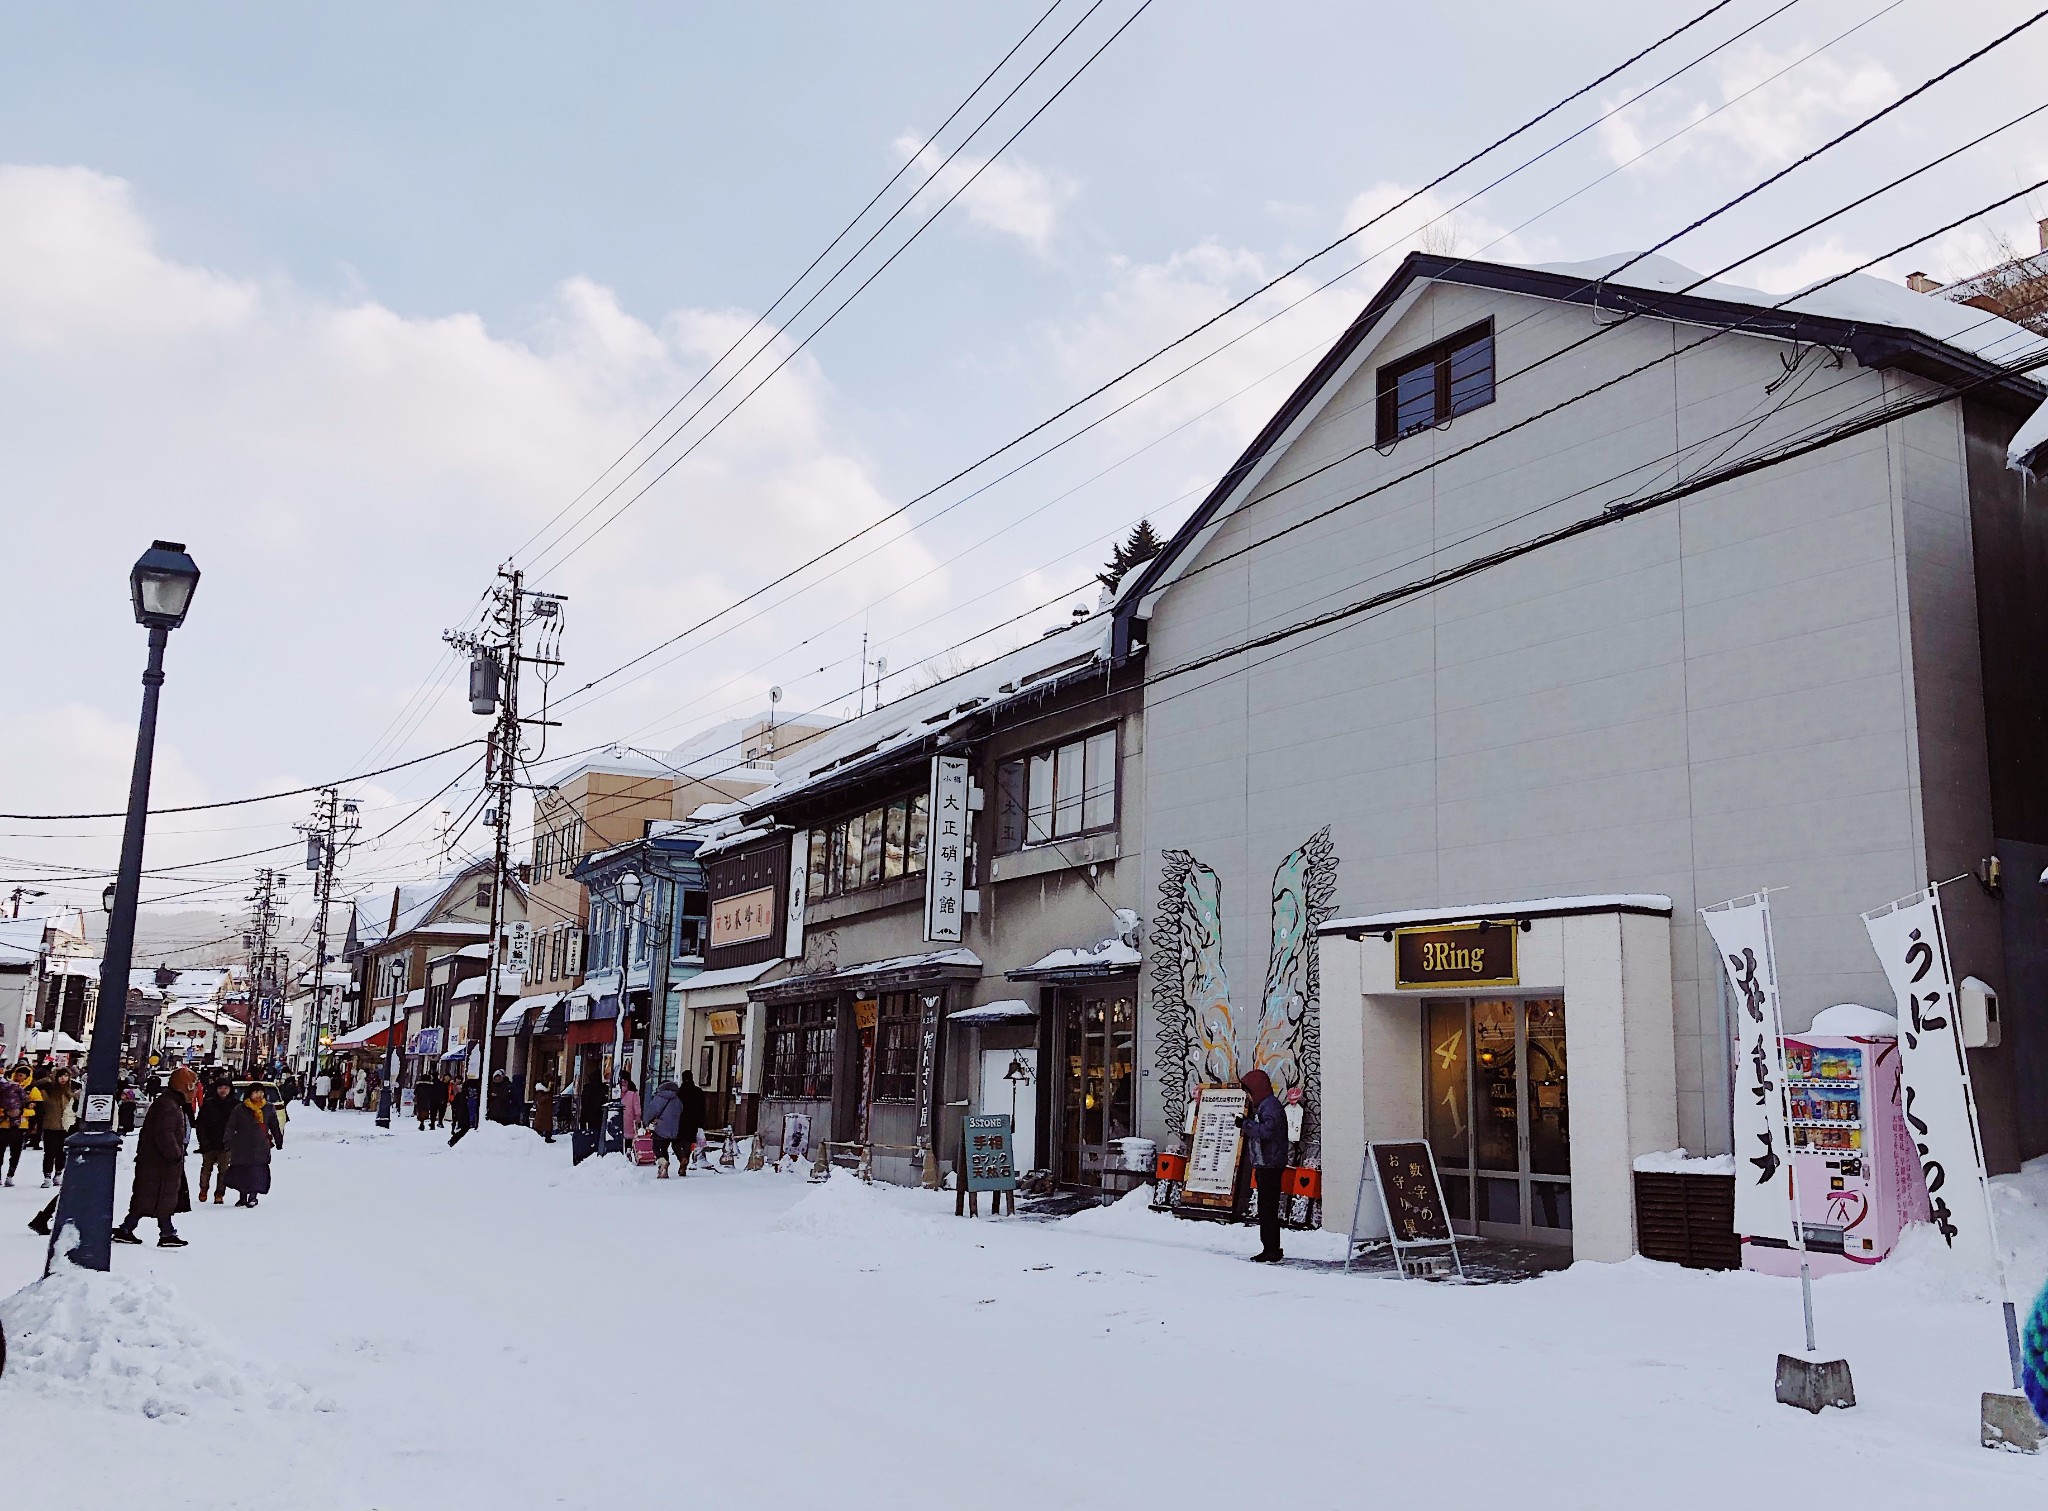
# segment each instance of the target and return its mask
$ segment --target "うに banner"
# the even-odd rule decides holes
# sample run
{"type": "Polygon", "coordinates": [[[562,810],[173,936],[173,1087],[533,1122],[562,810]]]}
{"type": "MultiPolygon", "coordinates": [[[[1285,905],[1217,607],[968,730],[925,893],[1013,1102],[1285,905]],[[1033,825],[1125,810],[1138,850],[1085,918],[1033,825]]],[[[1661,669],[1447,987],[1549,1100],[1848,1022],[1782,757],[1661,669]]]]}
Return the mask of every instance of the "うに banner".
{"type": "Polygon", "coordinates": [[[1733,1111],[1736,1176],[1735,1225],[1738,1234],[1795,1243],[1781,1014],[1767,895],[1760,893],[1700,909],[1700,918],[1712,936],[1735,1003],[1737,1051],[1733,1111]]]}
{"type": "Polygon", "coordinates": [[[1998,1274],[1999,1268],[1985,1170],[1938,890],[1934,886],[1863,916],[1866,929],[1897,999],[1905,1118],[1919,1155],[1928,1190],[1932,1223],[1952,1253],[1983,1274],[1998,1274]]]}

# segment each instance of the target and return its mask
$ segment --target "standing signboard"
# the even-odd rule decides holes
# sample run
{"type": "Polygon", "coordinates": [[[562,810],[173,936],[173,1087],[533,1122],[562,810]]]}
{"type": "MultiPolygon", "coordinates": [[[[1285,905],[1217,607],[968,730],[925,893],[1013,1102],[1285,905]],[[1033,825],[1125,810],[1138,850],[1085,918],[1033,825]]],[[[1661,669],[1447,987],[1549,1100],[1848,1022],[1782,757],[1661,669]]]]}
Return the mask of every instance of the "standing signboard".
{"type": "Polygon", "coordinates": [[[1198,1089],[1194,1114],[1193,1139],[1178,1204],[1185,1208],[1232,1211],[1236,1205],[1242,1134],[1240,1123],[1247,1110],[1247,1095],[1240,1087],[1204,1086],[1198,1089]]]}
{"type": "Polygon", "coordinates": [[[1426,1140],[1370,1142],[1361,1176],[1346,1258],[1346,1269],[1350,1267],[1358,1243],[1357,1232],[1367,1178],[1375,1183],[1398,1274],[1403,1278],[1425,1278],[1452,1272],[1463,1277],[1462,1265],[1432,1150],[1426,1140]]]}
{"type": "Polygon", "coordinates": [[[1929,1198],[1932,1224],[1951,1253],[1987,1278],[2000,1272],[1973,1095],[1960,1029],[1957,997],[1938,893],[1933,887],[1863,916],[1866,929],[1897,999],[1905,1118],[1921,1161],[1929,1198]]]}
{"type": "Polygon", "coordinates": [[[800,1162],[809,1156],[811,1151],[811,1115],[800,1113],[784,1113],[781,1147],[778,1159],[787,1158],[800,1162]]]}
{"type": "Polygon", "coordinates": [[[924,938],[935,943],[961,941],[965,888],[968,787],[968,761],[965,757],[937,756],[931,762],[927,848],[924,938]]]}
{"type": "Polygon", "coordinates": [[[1793,1175],[1784,1080],[1783,1027],[1767,896],[1759,893],[1700,909],[1700,917],[1713,940],[1735,1003],[1737,1034],[1733,1120],[1736,1167],[1734,1226],[1739,1235],[1766,1238],[1789,1245],[1801,1241],[1794,1229],[1793,1175]]]}
{"type": "Polygon", "coordinates": [[[1013,1191],[1017,1183],[1012,1144],[1012,1119],[1008,1113],[991,1114],[968,1114],[963,1120],[967,1158],[966,1169],[967,1189],[971,1191],[1013,1191]]]}

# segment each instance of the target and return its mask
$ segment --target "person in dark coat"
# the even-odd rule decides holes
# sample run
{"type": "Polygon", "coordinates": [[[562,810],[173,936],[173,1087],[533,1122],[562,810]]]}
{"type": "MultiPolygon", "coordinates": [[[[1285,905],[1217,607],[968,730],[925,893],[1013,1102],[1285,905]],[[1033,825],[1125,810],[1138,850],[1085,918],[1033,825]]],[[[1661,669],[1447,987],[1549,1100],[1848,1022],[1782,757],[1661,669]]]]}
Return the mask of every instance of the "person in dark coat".
{"type": "Polygon", "coordinates": [[[704,1098],[701,1089],[697,1087],[690,1072],[684,1071],[680,1077],[678,1085],[680,1113],[676,1144],[678,1159],[678,1177],[686,1175],[697,1138],[704,1121],[704,1098]]]}
{"type": "Polygon", "coordinates": [[[477,1086],[475,1080],[458,1083],[452,1082],[450,1095],[452,1131],[448,1142],[451,1147],[460,1141],[476,1124],[478,1108],[477,1086]]]}
{"type": "MultiPolygon", "coordinates": [[[[656,1158],[657,1178],[670,1178],[670,1155],[680,1129],[683,1110],[680,1089],[674,1081],[662,1081],[648,1097],[642,1110],[642,1129],[651,1135],[656,1158]]],[[[687,1162],[687,1148],[683,1155],[687,1162]]]]}
{"type": "Polygon", "coordinates": [[[115,1243],[140,1244],[135,1225],[144,1217],[155,1217],[159,1230],[158,1247],[176,1248],[187,1244],[175,1231],[174,1215],[193,1209],[184,1163],[192,1130],[191,1116],[198,1078],[183,1066],[172,1073],[167,1087],[154,1098],[137,1137],[130,1208],[124,1221],[111,1235],[115,1243]]]}
{"type": "Polygon", "coordinates": [[[255,1207],[261,1195],[269,1192],[271,1185],[270,1166],[273,1149],[282,1147],[282,1132],[266,1102],[264,1088],[253,1084],[231,1114],[226,1134],[227,1184],[238,1191],[237,1207],[255,1207]]]}
{"type": "Polygon", "coordinates": [[[217,1080],[205,1094],[194,1121],[198,1147],[202,1160],[198,1197],[200,1204],[207,1201],[210,1186],[215,1204],[223,1203],[227,1185],[226,1174],[228,1163],[226,1152],[228,1125],[238,1104],[231,1083],[217,1080]]]}
{"type": "Polygon", "coordinates": [[[555,1115],[555,1090],[544,1075],[534,1084],[531,1122],[534,1129],[548,1143],[554,1142],[555,1115]]]}
{"type": "Polygon", "coordinates": [[[589,1070],[579,1092],[577,1102],[577,1115],[579,1126],[585,1130],[593,1132],[602,1129],[607,1098],[605,1088],[593,1063],[589,1070]]]}
{"type": "Polygon", "coordinates": [[[503,1069],[493,1071],[490,1081],[486,1114],[491,1121],[501,1124],[513,1123],[511,1081],[503,1069]]]}
{"type": "Polygon", "coordinates": [[[1252,1258],[1257,1262],[1277,1262],[1283,1258],[1280,1243],[1281,1184],[1288,1153],[1288,1128],[1285,1108],[1274,1094],[1267,1072],[1253,1068],[1240,1081],[1247,1095],[1248,1114],[1240,1120],[1256,1192],[1261,1251],[1252,1258]]]}

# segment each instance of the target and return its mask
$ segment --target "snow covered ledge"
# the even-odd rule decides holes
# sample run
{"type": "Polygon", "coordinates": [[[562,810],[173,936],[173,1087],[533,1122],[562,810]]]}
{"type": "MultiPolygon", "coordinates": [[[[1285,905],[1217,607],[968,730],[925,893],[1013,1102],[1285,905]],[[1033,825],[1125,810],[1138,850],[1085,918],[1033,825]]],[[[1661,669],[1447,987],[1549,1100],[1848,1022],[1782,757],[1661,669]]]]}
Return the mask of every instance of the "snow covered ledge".
{"type": "MultiPolygon", "coordinates": [[[[1608,895],[1472,904],[1334,919],[1320,927],[1323,1222],[1337,1232],[1350,1228],[1366,1140],[1416,1139],[1425,1136],[1423,1004],[1432,997],[1563,997],[1565,1004],[1574,1259],[1617,1261],[1634,1254],[1633,1161],[1678,1143],[1669,898],[1645,895],[1608,895]],[[1414,990],[1396,986],[1394,932],[1396,928],[1509,920],[1517,923],[1516,984],[1502,987],[1414,990]]],[[[1369,1194],[1358,1231],[1375,1235],[1384,1230],[1369,1194]]]]}

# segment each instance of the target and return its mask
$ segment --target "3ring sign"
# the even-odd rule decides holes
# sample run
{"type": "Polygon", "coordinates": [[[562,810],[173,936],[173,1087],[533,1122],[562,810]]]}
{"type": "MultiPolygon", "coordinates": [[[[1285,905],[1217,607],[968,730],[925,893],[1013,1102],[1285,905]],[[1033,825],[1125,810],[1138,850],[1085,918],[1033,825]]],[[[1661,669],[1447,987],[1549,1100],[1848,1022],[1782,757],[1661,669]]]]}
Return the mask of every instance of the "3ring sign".
{"type": "Polygon", "coordinates": [[[1518,985],[1517,925],[1512,920],[1464,922],[1394,930],[1397,989],[1462,989],[1518,985]]]}

